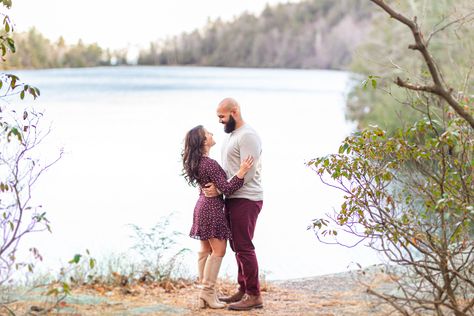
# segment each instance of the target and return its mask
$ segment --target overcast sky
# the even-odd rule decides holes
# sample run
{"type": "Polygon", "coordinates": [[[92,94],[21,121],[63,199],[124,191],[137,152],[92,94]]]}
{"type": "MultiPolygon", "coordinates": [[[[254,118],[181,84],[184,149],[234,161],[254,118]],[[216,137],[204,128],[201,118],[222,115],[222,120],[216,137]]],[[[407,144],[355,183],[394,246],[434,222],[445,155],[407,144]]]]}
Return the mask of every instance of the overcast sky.
{"type": "Polygon", "coordinates": [[[267,3],[271,5],[278,3],[299,2],[295,0],[167,0],[97,0],[91,1],[69,0],[13,0],[13,7],[8,13],[16,24],[16,31],[24,31],[34,26],[48,38],[55,40],[62,35],[69,44],[75,43],[80,37],[86,43],[98,42],[103,48],[119,48],[139,45],[143,47],[148,46],[150,41],[187,31],[204,26],[208,18],[214,19],[218,17],[229,20],[245,11],[260,13],[267,3]]]}

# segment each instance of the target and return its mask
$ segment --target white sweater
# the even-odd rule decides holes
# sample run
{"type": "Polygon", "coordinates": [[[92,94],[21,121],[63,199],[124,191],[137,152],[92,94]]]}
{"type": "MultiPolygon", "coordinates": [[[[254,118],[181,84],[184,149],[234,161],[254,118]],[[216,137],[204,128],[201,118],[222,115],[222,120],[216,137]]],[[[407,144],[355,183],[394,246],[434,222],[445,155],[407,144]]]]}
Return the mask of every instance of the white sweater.
{"type": "Polygon", "coordinates": [[[262,147],[261,140],[256,131],[247,124],[245,124],[231,133],[226,139],[222,147],[222,165],[227,174],[228,178],[230,178],[236,174],[240,167],[241,161],[250,155],[254,158],[254,162],[253,166],[246,175],[244,181],[244,185],[230,196],[226,196],[226,198],[245,198],[254,201],[259,201],[263,200],[263,189],[261,183],[261,173],[262,165],[261,161],[262,147]]]}

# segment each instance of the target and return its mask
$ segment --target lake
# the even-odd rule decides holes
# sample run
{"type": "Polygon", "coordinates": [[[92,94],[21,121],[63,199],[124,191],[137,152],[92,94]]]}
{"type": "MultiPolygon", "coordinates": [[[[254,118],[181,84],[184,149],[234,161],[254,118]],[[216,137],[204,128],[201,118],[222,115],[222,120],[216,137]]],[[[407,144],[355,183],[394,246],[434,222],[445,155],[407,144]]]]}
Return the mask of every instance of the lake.
{"type": "MultiPolygon", "coordinates": [[[[344,271],[355,261],[364,266],[376,262],[376,255],[364,246],[351,249],[321,244],[307,228],[312,220],[338,207],[343,199],[337,191],[323,185],[315,173],[304,164],[310,159],[338,151],[339,143],[353,130],[353,125],[344,119],[344,98],[348,88],[349,74],[345,72],[312,70],[246,69],[181,67],[119,67],[113,68],[61,69],[16,72],[21,80],[40,87],[42,96],[33,104],[45,113],[44,126],[51,124],[51,132],[43,146],[43,156],[53,158],[64,147],[65,156],[39,180],[33,195],[47,212],[53,231],[32,235],[19,246],[24,250],[36,245],[45,258],[39,267],[54,269],[77,253],[89,249],[96,259],[111,253],[127,252],[133,243],[128,223],[148,228],[172,212],[171,228],[186,234],[179,241],[179,246],[197,250],[199,242],[187,237],[192,221],[192,213],[198,194],[197,189],[188,186],[182,177],[180,157],[185,132],[201,123],[213,133],[217,144],[211,151],[211,156],[220,162],[220,146],[225,135],[216,115],[217,104],[225,97],[233,97],[241,103],[243,119],[259,132],[263,143],[263,165],[264,205],[258,220],[254,241],[261,269],[269,279],[285,279],[311,276],[344,271]]],[[[229,248],[222,267],[222,274],[237,275],[233,254],[229,248]]],[[[183,258],[191,273],[196,273],[193,253],[183,258]]]]}

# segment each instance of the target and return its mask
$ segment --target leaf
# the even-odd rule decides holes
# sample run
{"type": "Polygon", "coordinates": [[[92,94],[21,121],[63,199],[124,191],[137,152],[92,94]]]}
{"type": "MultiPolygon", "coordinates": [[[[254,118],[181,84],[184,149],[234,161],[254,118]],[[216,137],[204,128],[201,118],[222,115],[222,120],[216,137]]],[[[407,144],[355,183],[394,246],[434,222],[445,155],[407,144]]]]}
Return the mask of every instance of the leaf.
{"type": "Polygon", "coordinates": [[[366,89],[367,88],[368,80],[367,79],[363,81],[362,84],[363,89],[366,89]]]}
{"type": "Polygon", "coordinates": [[[461,233],[463,228],[463,224],[462,222],[458,224],[456,228],[451,237],[451,242],[455,242],[456,238],[458,238],[458,237],[461,233]]]}
{"type": "Polygon", "coordinates": [[[71,289],[68,283],[64,282],[63,281],[62,287],[65,294],[69,294],[71,293],[71,289]]]}
{"type": "Polygon", "coordinates": [[[19,78],[17,76],[13,75],[12,76],[11,74],[7,76],[11,79],[10,86],[11,88],[15,88],[16,87],[16,83],[19,78]]]}
{"type": "Polygon", "coordinates": [[[16,50],[15,43],[13,39],[11,38],[7,38],[7,43],[9,47],[13,54],[14,52],[15,54],[16,50]]]}
{"type": "Polygon", "coordinates": [[[10,26],[8,22],[5,22],[5,32],[8,33],[10,32],[10,26]]]}
{"type": "Polygon", "coordinates": [[[10,0],[3,0],[3,2],[4,6],[8,8],[9,9],[10,9],[12,5],[12,1],[10,0]]]}
{"type": "Polygon", "coordinates": [[[82,256],[81,254],[77,254],[73,257],[74,258],[70,260],[69,263],[73,263],[75,264],[79,263],[80,260],[82,256]]]}
{"type": "Polygon", "coordinates": [[[345,143],[343,144],[345,145],[340,146],[339,150],[339,154],[341,154],[345,152],[349,148],[349,144],[345,143]]]}
{"type": "Polygon", "coordinates": [[[13,135],[17,137],[20,142],[22,141],[22,135],[19,130],[15,127],[11,128],[11,129],[7,135],[7,139],[9,143],[11,140],[11,136],[13,135]]]}
{"type": "Polygon", "coordinates": [[[22,99],[23,100],[25,96],[25,91],[21,91],[20,94],[20,99],[22,99]]]}

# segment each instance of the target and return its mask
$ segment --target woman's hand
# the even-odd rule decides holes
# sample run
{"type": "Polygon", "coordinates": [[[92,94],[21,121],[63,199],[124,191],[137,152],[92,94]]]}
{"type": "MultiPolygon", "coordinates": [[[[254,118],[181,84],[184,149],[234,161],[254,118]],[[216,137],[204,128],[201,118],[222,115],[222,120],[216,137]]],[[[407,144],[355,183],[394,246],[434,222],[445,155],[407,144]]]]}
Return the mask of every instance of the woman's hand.
{"type": "Polygon", "coordinates": [[[245,174],[252,168],[254,162],[254,158],[253,157],[249,155],[246,159],[241,162],[240,168],[237,174],[237,177],[242,178],[244,178],[245,174]]]}
{"type": "Polygon", "coordinates": [[[252,167],[253,165],[254,159],[253,157],[249,155],[246,159],[241,162],[241,164],[240,169],[244,171],[245,173],[249,171],[252,167]]]}

